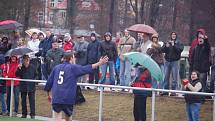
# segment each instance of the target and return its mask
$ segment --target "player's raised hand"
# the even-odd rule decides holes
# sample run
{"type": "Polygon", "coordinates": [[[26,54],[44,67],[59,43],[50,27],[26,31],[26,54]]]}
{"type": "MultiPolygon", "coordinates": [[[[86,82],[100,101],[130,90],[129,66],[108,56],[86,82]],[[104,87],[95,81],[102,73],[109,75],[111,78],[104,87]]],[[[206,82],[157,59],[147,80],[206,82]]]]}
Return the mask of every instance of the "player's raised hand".
{"type": "Polygon", "coordinates": [[[109,56],[104,56],[100,58],[99,63],[101,63],[101,65],[107,63],[109,58],[107,57],[109,56]]]}

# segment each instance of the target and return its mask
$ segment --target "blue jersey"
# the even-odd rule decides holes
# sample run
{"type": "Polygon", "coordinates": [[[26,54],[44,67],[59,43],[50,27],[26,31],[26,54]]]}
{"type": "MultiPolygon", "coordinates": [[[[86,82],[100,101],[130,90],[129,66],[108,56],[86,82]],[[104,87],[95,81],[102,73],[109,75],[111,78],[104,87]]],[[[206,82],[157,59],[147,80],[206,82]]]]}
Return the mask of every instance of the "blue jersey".
{"type": "Polygon", "coordinates": [[[91,72],[93,71],[92,66],[93,65],[80,66],[82,65],[70,64],[69,62],[65,62],[62,64],[55,66],[49,77],[45,87],[44,90],[49,91],[51,90],[52,92],[52,104],[75,104],[76,91],[77,85],[77,79],[78,77],[91,72]]]}

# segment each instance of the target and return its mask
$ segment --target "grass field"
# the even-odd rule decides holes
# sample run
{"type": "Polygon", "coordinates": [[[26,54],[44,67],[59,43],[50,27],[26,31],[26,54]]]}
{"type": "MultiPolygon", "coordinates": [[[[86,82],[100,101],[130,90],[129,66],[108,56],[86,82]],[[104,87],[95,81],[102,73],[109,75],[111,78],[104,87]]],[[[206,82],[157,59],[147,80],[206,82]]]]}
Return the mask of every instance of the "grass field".
{"type": "Polygon", "coordinates": [[[40,121],[38,120],[28,119],[16,118],[12,117],[12,118],[5,116],[0,116],[0,121],[40,121]]]}
{"type": "MultiPolygon", "coordinates": [[[[133,96],[132,94],[124,93],[119,93],[113,92],[115,93],[106,92],[103,96],[103,121],[133,121],[133,96]]],[[[155,112],[155,120],[158,121],[186,121],[185,102],[183,98],[169,97],[156,97],[155,112]]],[[[99,92],[95,91],[83,91],[85,97],[87,101],[84,103],[80,105],[75,106],[73,116],[73,120],[84,121],[98,121],[99,105],[99,92]]],[[[51,117],[52,112],[51,107],[47,100],[47,95],[44,91],[40,90],[37,90],[36,95],[36,115],[42,116],[51,117]]],[[[213,109],[213,102],[211,101],[206,101],[202,106],[200,114],[201,121],[212,121],[213,109]]],[[[150,121],[151,107],[151,100],[150,96],[147,100],[147,121],[150,121]]],[[[17,120],[16,118],[2,117],[0,115],[0,121],[26,121],[19,118],[17,120]]],[[[18,112],[21,113],[21,110],[18,112]]],[[[18,109],[21,109],[21,105],[20,108],[18,109]]]]}
{"type": "MultiPolygon", "coordinates": [[[[133,95],[131,94],[119,93],[112,93],[108,92],[103,95],[103,121],[133,121],[133,95]]],[[[165,97],[156,97],[155,112],[155,117],[156,121],[186,121],[185,102],[183,98],[165,97]]],[[[98,117],[99,109],[98,111],[99,103],[99,92],[95,91],[83,91],[87,101],[83,104],[75,106],[73,117],[74,120],[83,121],[98,121],[98,117]]],[[[37,111],[36,111],[38,115],[49,116],[51,116],[51,108],[46,99],[46,95],[47,94],[42,91],[37,91],[37,111]]],[[[212,101],[206,101],[202,106],[200,116],[201,117],[201,121],[212,121],[212,117],[213,103],[212,101]]],[[[151,98],[148,98],[147,103],[147,121],[150,121],[151,107],[151,98]]]]}

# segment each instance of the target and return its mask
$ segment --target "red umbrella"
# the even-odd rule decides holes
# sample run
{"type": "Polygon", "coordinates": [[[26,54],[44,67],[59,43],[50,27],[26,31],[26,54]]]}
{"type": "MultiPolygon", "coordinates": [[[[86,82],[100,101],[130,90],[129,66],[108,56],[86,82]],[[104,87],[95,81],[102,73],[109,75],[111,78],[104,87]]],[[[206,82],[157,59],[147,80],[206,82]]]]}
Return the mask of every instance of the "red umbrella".
{"type": "Polygon", "coordinates": [[[130,31],[144,33],[153,34],[157,34],[157,31],[156,33],[155,28],[154,30],[151,26],[143,24],[136,24],[131,26],[127,29],[130,31]]]}
{"type": "Polygon", "coordinates": [[[3,20],[5,21],[1,21],[0,24],[0,30],[11,29],[17,29],[18,27],[22,27],[23,25],[22,24],[17,22],[18,21],[10,20],[3,20]]]}

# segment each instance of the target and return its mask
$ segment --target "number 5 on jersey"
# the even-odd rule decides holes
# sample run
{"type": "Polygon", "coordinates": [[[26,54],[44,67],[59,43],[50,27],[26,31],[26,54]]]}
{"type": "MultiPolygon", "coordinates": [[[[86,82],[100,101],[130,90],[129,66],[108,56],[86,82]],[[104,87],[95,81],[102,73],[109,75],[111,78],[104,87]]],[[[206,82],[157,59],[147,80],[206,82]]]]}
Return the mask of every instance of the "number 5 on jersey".
{"type": "Polygon", "coordinates": [[[64,80],[64,71],[60,71],[59,75],[58,84],[62,84],[64,80]]]}

